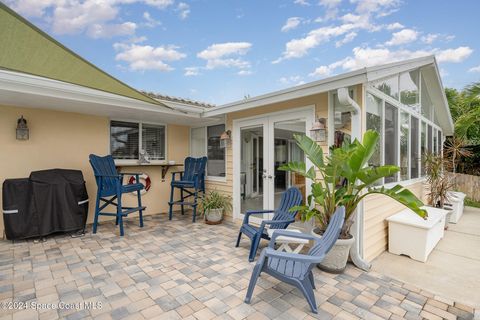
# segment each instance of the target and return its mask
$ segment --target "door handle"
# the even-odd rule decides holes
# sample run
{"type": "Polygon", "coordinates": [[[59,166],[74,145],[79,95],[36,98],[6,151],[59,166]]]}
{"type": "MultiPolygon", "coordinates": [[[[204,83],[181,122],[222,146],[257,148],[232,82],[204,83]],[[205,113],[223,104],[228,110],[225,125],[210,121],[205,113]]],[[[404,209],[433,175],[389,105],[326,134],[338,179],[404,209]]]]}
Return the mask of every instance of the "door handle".
{"type": "Polygon", "coordinates": [[[275,178],[275,176],[269,175],[268,174],[268,178],[271,179],[275,178]]]}

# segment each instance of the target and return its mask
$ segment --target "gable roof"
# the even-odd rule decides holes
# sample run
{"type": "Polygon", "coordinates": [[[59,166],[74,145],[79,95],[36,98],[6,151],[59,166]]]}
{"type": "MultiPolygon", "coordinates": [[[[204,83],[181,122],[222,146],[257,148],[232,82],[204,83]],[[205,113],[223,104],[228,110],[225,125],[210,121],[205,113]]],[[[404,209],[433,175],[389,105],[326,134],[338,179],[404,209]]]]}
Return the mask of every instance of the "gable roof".
{"type": "Polygon", "coordinates": [[[0,41],[2,49],[0,51],[0,68],[66,82],[123,96],[166,107],[160,102],[134,89],[105,72],[67,48],[19,15],[0,1],[0,41]]]}
{"type": "Polygon", "coordinates": [[[233,102],[213,107],[206,110],[203,115],[205,117],[218,115],[226,113],[249,109],[290,100],[333,90],[343,87],[354,86],[352,85],[363,84],[400,73],[419,68],[426,71],[430,85],[436,97],[435,105],[439,107],[442,112],[439,118],[440,124],[447,136],[453,134],[453,124],[448,103],[441,80],[437,63],[434,55],[405,60],[371,67],[366,67],[305,84],[233,102]]]}

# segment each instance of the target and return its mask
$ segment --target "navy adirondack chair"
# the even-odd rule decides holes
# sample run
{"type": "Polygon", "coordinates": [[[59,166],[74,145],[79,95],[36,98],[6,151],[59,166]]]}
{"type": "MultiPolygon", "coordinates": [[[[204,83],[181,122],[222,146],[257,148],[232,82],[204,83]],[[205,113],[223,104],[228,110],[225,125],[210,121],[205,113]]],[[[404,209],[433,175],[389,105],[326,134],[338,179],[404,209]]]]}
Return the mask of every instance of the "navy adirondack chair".
{"type": "Polygon", "coordinates": [[[97,232],[98,219],[100,215],[116,217],[116,225],[119,225],[120,231],[120,235],[124,236],[123,218],[134,212],[139,211],[140,227],[143,227],[143,218],[142,214],[146,207],[141,204],[141,192],[144,188],[143,184],[139,183],[139,173],[118,173],[112,156],[108,155],[103,157],[91,154],[89,159],[93,169],[97,186],[97,194],[94,220],[93,227],[93,233],[97,232]],[[126,207],[122,206],[122,194],[137,192],[138,207],[126,207]],[[131,184],[123,185],[123,178],[124,174],[135,175],[137,183],[131,184]],[[116,207],[116,212],[102,212],[108,205],[112,205],[116,207]]]}
{"type": "Polygon", "coordinates": [[[173,209],[173,205],[180,205],[182,216],[184,213],[184,206],[188,205],[192,207],[193,214],[192,221],[195,222],[196,218],[196,212],[199,193],[202,192],[205,196],[205,170],[207,161],[207,157],[196,158],[190,157],[186,157],[184,164],[184,171],[178,172],[172,172],[171,191],[169,205],[169,220],[172,220],[173,209]],[[176,201],[174,199],[174,192],[175,188],[180,189],[180,200],[176,201]],[[192,198],[191,201],[186,201],[192,198]],[[178,179],[177,178],[177,174],[179,174],[178,179]]]}
{"type": "Polygon", "coordinates": [[[300,205],[302,201],[302,195],[298,188],[292,187],[283,193],[279,207],[275,210],[271,210],[247,211],[244,216],[244,220],[239,232],[236,247],[238,247],[241,239],[242,234],[244,234],[251,239],[251,244],[249,258],[250,263],[254,260],[261,239],[271,240],[266,230],[267,225],[271,229],[286,229],[290,223],[294,222],[296,217],[297,211],[290,212],[291,207],[300,205]],[[249,224],[249,217],[252,215],[263,214],[266,213],[274,213],[272,220],[263,220],[259,227],[249,224]]]}
{"type": "Polygon", "coordinates": [[[259,259],[254,268],[250,281],[245,300],[246,303],[250,303],[252,295],[254,289],[258,278],[262,272],[264,272],[282,281],[298,288],[303,294],[307,300],[313,313],[318,313],[314,292],[315,284],[312,269],[315,265],[322,261],[333,246],[340,234],[344,222],[345,214],[344,206],[337,208],[324,234],[321,238],[312,235],[293,232],[286,230],[275,230],[268,247],[263,250],[259,259]],[[275,239],[280,236],[286,236],[296,238],[312,240],[316,243],[309,251],[307,255],[302,254],[288,253],[274,250],[275,239]]]}

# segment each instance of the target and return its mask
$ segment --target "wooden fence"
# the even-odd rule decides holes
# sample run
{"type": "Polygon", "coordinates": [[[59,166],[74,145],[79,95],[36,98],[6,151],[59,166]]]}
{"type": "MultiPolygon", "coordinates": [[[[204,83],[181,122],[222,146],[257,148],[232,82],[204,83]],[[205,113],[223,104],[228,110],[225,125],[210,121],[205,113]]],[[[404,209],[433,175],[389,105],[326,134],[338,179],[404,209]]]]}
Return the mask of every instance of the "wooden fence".
{"type": "Polygon", "coordinates": [[[480,176],[469,175],[456,173],[449,173],[453,176],[455,183],[455,190],[463,192],[470,198],[480,203],[480,176]]]}

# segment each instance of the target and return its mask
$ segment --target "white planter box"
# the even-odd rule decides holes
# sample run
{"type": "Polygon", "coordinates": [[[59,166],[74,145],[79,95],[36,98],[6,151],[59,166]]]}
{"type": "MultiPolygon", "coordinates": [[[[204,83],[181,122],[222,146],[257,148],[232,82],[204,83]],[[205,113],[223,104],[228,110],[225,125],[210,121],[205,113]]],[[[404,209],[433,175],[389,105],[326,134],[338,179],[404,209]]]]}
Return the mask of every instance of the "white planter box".
{"type": "Polygon", "coordinates": [[[448,203],[450,203],[453,210],[453,211],[450,217],[450,223],[457,223],[463,214],[464,208],[464,199],[466,195],[466,194],[462,192],[448,191],[447,193],[448,199],[448,203]]]}
{"type": "Polygon", "coordinates": [[[424,220],[408,208],[388,218],[389,228],[389,252],[398,255],[404,254],[417,261],[426,262],[428,256],[440,240],[444,235],[445,220],[447,212],[446,210],[430,207],[422,207],[428,211],[428,219],[424,220]]]}

